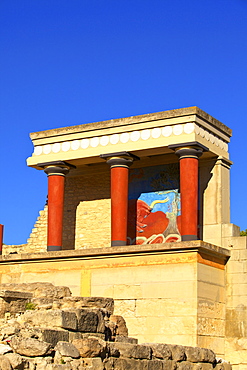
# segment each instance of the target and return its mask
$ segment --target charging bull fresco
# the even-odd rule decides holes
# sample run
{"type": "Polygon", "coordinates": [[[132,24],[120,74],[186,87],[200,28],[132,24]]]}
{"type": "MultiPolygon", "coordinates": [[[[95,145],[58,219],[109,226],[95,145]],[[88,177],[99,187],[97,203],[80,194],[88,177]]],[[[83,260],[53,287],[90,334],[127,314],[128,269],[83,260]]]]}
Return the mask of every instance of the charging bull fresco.
{"type": "Polygon", "coordinates": [[[181,241],[180,233],[181,227],[180,202],[179,183],[179,168],[178,164],[167,164],[169,165],[155,166],[130,170],[129,189],[128,227],[128,244],[150,244],[181,241]]]}

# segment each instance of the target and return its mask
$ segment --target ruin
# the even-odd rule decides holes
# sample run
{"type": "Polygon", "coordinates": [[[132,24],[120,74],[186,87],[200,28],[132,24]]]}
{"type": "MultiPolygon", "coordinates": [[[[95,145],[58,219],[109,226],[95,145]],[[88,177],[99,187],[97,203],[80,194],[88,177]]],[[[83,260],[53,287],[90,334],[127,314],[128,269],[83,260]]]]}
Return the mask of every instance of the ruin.
{"type": "MultiPolygon", "coordinates": [[[[247,329],[245,280],[246,258],[246,237],[239,237],[239,227],[230,223],[230,201],[229,178],[231,162],[229,157],[228,146],[232,132],[229,128],[197,107],[187,108],[39,132],[30,134],[34,147],[34,153],[27,160],[28,166],[44,171],[48,178],[48,204],[41,211],[26,245],[4,247],[0,263],[1,283],[31,283],[39,281],[68,286],[74,296],[114,298],[116,315],[125,317],[130,337],[137,338],[139,343],[158,343],[207,348],[231,362],[233,370],[244,370],[247,365],[247,329]]],[[[123,369],[133,365],[121,365],[123,369]]]]}

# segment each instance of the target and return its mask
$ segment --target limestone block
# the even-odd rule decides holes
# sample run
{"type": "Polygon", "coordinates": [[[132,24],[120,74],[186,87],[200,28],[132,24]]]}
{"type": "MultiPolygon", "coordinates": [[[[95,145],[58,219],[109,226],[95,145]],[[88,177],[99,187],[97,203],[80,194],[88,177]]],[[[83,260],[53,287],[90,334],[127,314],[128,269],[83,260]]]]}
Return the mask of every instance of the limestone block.
{"type": "Polygon", "coordinates": [[[13,369],[18,369],[18,370],[20,369],[21,370],[23,366],[24,362],[23,358],[18,354],[16,353],[9,353],[5,354],[5,357],[8,358],[13,369]]]}
{"type": "Polygon", "coordinates": [[[136,305],[136,300],[134,299],[125,299],[127,300],[119,299],[115,299],[115,305],[114,311],[116,315],[120,315],[126,317],[135,317],[136,305]]]}
{"type": "Polygon", "coordinates": [[[210,318],[221,319],[225,317],[225,310],[226,312],[225,304],[220,302],[214,302],[210,300],[206,299],[198,299],[198,316],[201,317],[206,317],[210,318]]]}
{"type": "MultiPolygon", "coordinates": [[[[96,312],[91,311],[93,310],[83,309],[76,309],[75,311],[77,319],[77,330],[81,332],[90,332],[92,333],[97,332],[97,329],[99,321],[99,317],[96,312]]],[[[102,317],[101,320],[101,324],[103,320],[103,318],[102,317]]]]}
{"type": "Polygon", "coordinates": [[[115,335],[117,336],[121,336],[128,337],[128,329],[126,325],[126,323],[123,317],[119,315],[111,315],[110,318],[110,322],[112,322],[116,325],[114,325],[115,331],[115,335]]]}
{"type": "Polygon", "coordinates": [[[106,342],[100,339],[101,338],[91,337],[87,337],[89,338],[76,339],[72,341],[72,342],[79,351],[80,352],[80,356],[84,358],[87,357],[101,357],[106,351],[106,342]]]}
{"type": "Polygon", "coordinates": [[[169,345],[169,347],[171,351],[172,355],[172,359],[176,361],[184,361],[186,358],[185,352],[185,348],[183,346],[177,345],[169,345]]]}
{"type": "Polygon", "coordinates": [[[58,328],[58,327],[66,329],[75,330],[77,329],[77,317],[75,312],[66,311],[60,310],[49,310],[45,311],[29,311],[25,312],[21,320],[31,323],[35,326],[39,326],[45,328],[49,327],[52,328],[58,328]]]}
{"type": "Polygon", "coordinates": [[[146,345],[150,346],[152,351],[152,357],[160,359],[172,359],[172,352],[170,346],[166,344],[162,344],[146,343],[146,345]]]}
{"type": "Polygon", "coordinates": [[[21,355],[33,357],[46,355],[49,351],[51,347],[52,346],[48,343],[38,340],[34,338],[26,338],[15,336],[13,336],[11,342],[11,347],[13,348],[15,352],[21,355]]]}
{"type": "Polygon", "coordinates": [[[74,296],[72,297],[64,297],[62,303],[61,308],[94,308],[105,309],[105,311],[111,313],[109,314],[113,314],[114,308],[114,302],[113,298],[97,297],[80,297],[74,296]]]}
{"type": "Polygon", "coordinates": [[[135,285],[129,284],[131,285],[125,284],[120,284],[118,285],[114,285],[113,290],[113,298],[124,299],[130,299],[141,298],[143,297],[142,292],[141,285],[135,285]]]}
{"type": "Polygon", "coordinates": [[[198,266],[198,274],[197,279],[200,281],[207,282],[213,284],[213,283],[224,287],[225,285],[225,271],[221,269],[199,263],[198,266]]]}
{"type": "Polygon", "coordinates": [[[144,359],[150,359],[151,357],[151,350],[150,346],[146,345],[138,345],[127,343],[113,342],[109,342],[110,354],[114,357],[123,357],[127,358],[144,359]]]}
{"type": "MultiPolygon", "coordinates": [[[[188,299],[195,298],[197,294],[197,286],[196,281],[186,281],[184,278],[184,281],[174,282],[167,283],[167,282],[162,283],[158,283],[142,284],[142,297],[149,298],[177,298],[180,300],[184,300],[188,299]]],[[[138,296],[133,298],[139,298],[138,296]]]]}
{"type": "Polygon", "coordinates": [[[197,342],[197,346],[201,347],[202,348],[209,348],[219,355],[222,355],[223,357],[225,350],[225,338],[216,336],[215,337],[202,335],[198,335],[197,342]]]}
{"type": "Polygon", "coordinates": [[[75,358],[79,358],[80,356],[79,350],[71,343],[66,342],[62,341],[59,341],[56,345],[54,349],[54,350],[59,352],[61,356],[63,356],[75,358]]]}
{"type": "Polygon", "coordinates": [[[85,367],[85,370],[103,370],[103,364],[101,358],[97,357],[93,358],[83,358],[81,362],[84,370],[85,367]]]}
{"type": "Polygon", "coordinates": [[[1,370],[12,370],[12,367],[10,362],[8,358],[2,355],[0,355],[0,366],[1,370]]]}
{"type": "Polygon", "coordinates": [[[183,348],[185,348],[185,352],[187,361],[194,362],[192,363],[199,362],[210,362],[212,365],[215,361],[215,355],[212,351],[205,349],[204,349],[197,347],[187,347],[187,346],[183,348]]]}
{"type": "MultiPolygon", "coordinates": [[[[148,299],[136,300],[136,317],[142,316],[151,317],[156,316],[154,317],[159,317],[167,316],[172,317],[181,316],[196,315],[197,309],[197,299],[189,299],[185,300],[173,299],[167,299],[157,298],[155,299],[148,299]]],[[[125,314],[124,317],[128,317],[125,314]]]]}
{"type": "Polygon", "coordinates": [[[177,370],[193,370],[193,364],[187,361],[182,361],[184,362],[178,362],[177,365],[177,370]]]}
{"type": "Polygon", "coordinates": [[[45,342],[49,343],[54,347],[57,343],[61,341],[65,341],[68,342],[69,340],[69,331],[65,330],[46,329],[40,329],[39,334],[40,338],[39,339],[45,342]]]}
{"type": "Polygon", "coordinates": [[[196,363],[195,365],[194,363],[192,369],[195,370],[209,370],[213,369],[213,365],[209,363],[196,363]]]}
{"type": "Polygon", "coordinates": [[[11,347],[8,345],[1,343],[0,346],[0,355],[3,355],[4,354],[12,351],[11,347]]]}
{"type": "Polygon", "coordinates": [[[225,334],[225,320],[215,319],[208,318],[204,317],[198,317],[198,321],[197,325],[198,329],[198,335],[207,335],[223,337],[225,334]]]}
{"type": "Polygon", "coordinates": [[[120,336],[116,336],[115,338],[115,342],[128,343],[134,344],[138,344],[138,339],[130,337],[120,336]]]}
{"type": "Polygon", "coordinates": [[[225,295],[226,295],[225,291],[225,287],[217,285],[218,284],[207,283],[200,281],[198,283],[198,296],[199,298],[210,299],[215,302],[225,302],[225,295]]]}

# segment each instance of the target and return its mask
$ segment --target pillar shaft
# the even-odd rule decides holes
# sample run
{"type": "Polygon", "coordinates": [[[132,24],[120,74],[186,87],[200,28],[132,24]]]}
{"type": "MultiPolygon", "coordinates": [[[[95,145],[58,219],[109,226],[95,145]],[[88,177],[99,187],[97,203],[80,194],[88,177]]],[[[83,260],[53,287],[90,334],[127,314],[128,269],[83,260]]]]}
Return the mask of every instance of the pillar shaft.
{"type": "Polygon", "coordinates": [[[181,232],[182,240],[194,240],[198,239],[198,174],[198,170],[199,162],[198,158],[202,155],[202,150],[197,148],[181,148],[175,151],[178,156],[180,161],[180,183],[181,205],[181,232]]]}
{"type": "Polygon", "coordinates": [[[126,245],[127,241],[127,226],[128,204],[128,179],[129,171],[128,167],[112,167],[111,170],[111,240],[113,246],[120,245],[126,245]]]}
{"type": "Polygon", "coordinates": [[[66,162],[60,161],[55,162],[43,163],[38,164],[39,167],[43,168],[48,177],[48,212],[47,235],[47,251],[56,251],[62,249],[63,225],[64,202],[64,198],[65,176],[69,172],[70,168],[75,168],[75,166],[71,165],[66,162]]]}
{"type": "Polygon", "coordinates": [[[3,240],[3,235],[4,225],[0,224],[0,254],[2,254],[2,250],[3,240]]]}
{"type": "Polygon", "coordinates": [[[132,164],[134,160],[138,160],[138,157],[128,152],[117,152],[119,153],[104,154],[99,157],[106,159],[107,163],[111,169],[111,245],[116,246],[127,245],[127,235],[128,213],[128,196],[129,168],[132,164]]]}
{"type": "Polygon", "coordinates": [[[54,175],[56,174],[48,176],[48,219],[47,240],[47,244],[48,250],[58,250],[62,249],[63,218],[64,198],[64,191],[65,177],[60,175],[54,175]]]}

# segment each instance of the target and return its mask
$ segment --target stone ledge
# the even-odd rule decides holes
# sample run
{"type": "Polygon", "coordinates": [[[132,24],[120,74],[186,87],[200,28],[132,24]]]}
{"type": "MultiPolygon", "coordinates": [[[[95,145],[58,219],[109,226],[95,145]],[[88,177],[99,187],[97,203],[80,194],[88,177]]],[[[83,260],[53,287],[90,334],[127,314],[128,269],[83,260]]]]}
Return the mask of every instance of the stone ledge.
{"type": "Polygon", "coordinates": [[[158,244],[135,245],[115,247],[109,247],[73,250],[66,250],[47,252],[32,253],[3,255],[0,258],[0,264],[13,263],[19,262],[19,263],[31,261],[29,262],[44,260],[67,260],[97,258],[110,257],[112,258],[121,256],[144,255],[148,253],[153,255],[158,254],[163,254],[195,252],[209,256],[214,256],[226,263],[231,254],[229,249],[217,246],[200,240],[188,241],[172,243],[158,244]]]}

